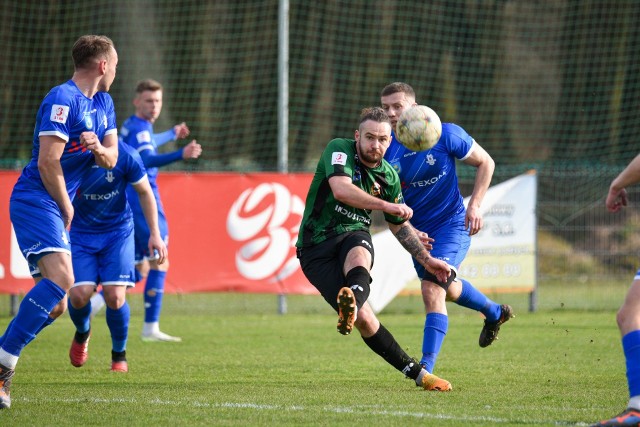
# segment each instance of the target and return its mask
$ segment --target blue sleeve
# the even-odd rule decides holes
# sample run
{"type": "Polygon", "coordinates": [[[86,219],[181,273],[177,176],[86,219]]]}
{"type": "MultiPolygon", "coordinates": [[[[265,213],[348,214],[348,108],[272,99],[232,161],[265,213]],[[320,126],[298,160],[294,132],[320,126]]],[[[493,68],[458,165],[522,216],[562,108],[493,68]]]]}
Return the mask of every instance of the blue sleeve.
{"type": "Polygon", "coordinates": [[[126,170],[128,183],[136,183],[146,176],[146,170],[140,155],[134,150],[127,146],[123,148],[122,155],[127,157],[127,161],[128,159],[126,170]]]}
{"type": "Polygon", "coordinates": [[[159,147],[168,142],[172,141],[176,139],[176,134],[173,128],[161,133],[155,134],[154,133],[153,137],[157,147],[159,147]]]}
{"type": "Polygon", "coordinates": [[[475,140],[461,127],[452,123],[445,123],[443,126],[443,135],[446,135],[445,143],[449,152],[453,154],[457,159],[462,160],[468,155],[475,140]]]}
{"type": "Polygon", "coordinates": [[[157,154],[151,150],[144,150],[139,153],[143,161],[145,167],[148,168],[160,167],[177,161],[182,160],[183,148],[178,150],[164,154],[157,154]]]}

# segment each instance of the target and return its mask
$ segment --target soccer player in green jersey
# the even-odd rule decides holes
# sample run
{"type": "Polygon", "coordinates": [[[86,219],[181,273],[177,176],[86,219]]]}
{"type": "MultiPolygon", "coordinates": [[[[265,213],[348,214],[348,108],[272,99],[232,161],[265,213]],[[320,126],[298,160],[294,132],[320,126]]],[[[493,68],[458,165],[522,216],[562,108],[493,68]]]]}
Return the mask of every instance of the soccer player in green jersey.
{"type": "Polygon", "coordinates": [[[428,372],[403,350],[391,334],[379,321],[367,301],[371,282],[370,270],[375,259],[370,230],[372,209],[382,211],[391,231],[407,251],[442,282],[452,281],[455,276],[445,262],[432,258],[413,228],[408,222],[413,212],[403,201],[398,175],[383,157],[391,141],[391,122],[385,112],[378,106],[362,110],[358,128],[355,132],[355,139],[335,139],[329,142],[318,163],[307,198],[297,244],[297,254],[304,274],[326,300],[338,313],[338,332],[347,336],[355,326],[368,346],[395,368],[427,390],[451,391],[451,383],[428,372]]]}

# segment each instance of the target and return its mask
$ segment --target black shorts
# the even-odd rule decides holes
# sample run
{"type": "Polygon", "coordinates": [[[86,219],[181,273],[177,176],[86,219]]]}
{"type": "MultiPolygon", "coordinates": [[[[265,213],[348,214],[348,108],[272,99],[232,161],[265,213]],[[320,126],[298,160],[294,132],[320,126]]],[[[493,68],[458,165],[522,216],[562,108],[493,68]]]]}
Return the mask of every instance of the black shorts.
{"type": "Polygon", "coordinates": [[[309,281],[320,293],[327,302],[337,311],[337,296],[340,289],[345,286],[344,264],[348,253],[353,247],[362,246],[371,252],[372,261],[370,269],[373,265],[374,251],[370,233],[362,231],[344,233],[315,245],[297,249],[297,254],[303,272],[309,281]]]}

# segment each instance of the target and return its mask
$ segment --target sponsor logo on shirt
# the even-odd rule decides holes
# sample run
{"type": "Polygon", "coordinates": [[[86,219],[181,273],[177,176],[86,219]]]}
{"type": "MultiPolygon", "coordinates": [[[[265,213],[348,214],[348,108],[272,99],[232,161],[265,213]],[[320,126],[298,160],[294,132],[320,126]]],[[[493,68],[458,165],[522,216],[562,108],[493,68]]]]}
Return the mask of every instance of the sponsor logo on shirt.
{"type": "Polygon", "coordinates": [[[336,205],[334,210],[350,219],[363,223],[367,225],[371,225],[371,219],[366,217],[366,216],[356,214],[356,213],[350,211],[342,206],[338,205],[336,205]]]}
{"type": "Polygon", "coordinates": [[[69,106],[65,106],[57,104],[53,104],[50,117],[50,120],[53,122],[63,123],[62,124],[66,123],[69,111],[69,106]]]}
{"type": "Polygon", "coordinates": [[[345,165],[347,161],[347,157],[346,153],[340,152],[333,152],[332,155],[331,164],[333,165],[337,164],[341,165],[345,165]]]}
{"type": "Polygon", "coordinates": [[[113,192],[102,194],[82,194],[81,197],[88,201],[107,201],[112,199],[118,196],[121,193],[117,190],[111,191],[113,192]]]}
{"type": "Polygon", "coordinates": [[[103,116],[103,124],[105,128],[106,129],[108,125],[108,122],[106,114],[104,115],[103,116]]]}
{"type": "MultiPolygon", "coordinates": [[[[430,186],[435,184],[442,178],[447,175],[447,171],[443,171],[440,175],[432,177],[426,180],[422,180],[410,183],[409,186],[413,188],[430,186]]],[[[406,183],[403,182],[403,188],[407,187],[406,183]]]]}

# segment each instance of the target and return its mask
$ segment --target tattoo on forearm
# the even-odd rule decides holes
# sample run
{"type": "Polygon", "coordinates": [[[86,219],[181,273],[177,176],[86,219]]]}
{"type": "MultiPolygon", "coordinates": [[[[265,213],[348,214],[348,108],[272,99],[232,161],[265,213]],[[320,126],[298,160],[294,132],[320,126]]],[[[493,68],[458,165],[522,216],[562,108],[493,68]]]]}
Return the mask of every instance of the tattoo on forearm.
{"type": "Polygon", "coordinates": [[[422,243],[411,226],[405,223],[403,224],[395,235],[397,239],[406,250],[417,260],[426,262],[429,257],[429,255],[422,243]]]}

